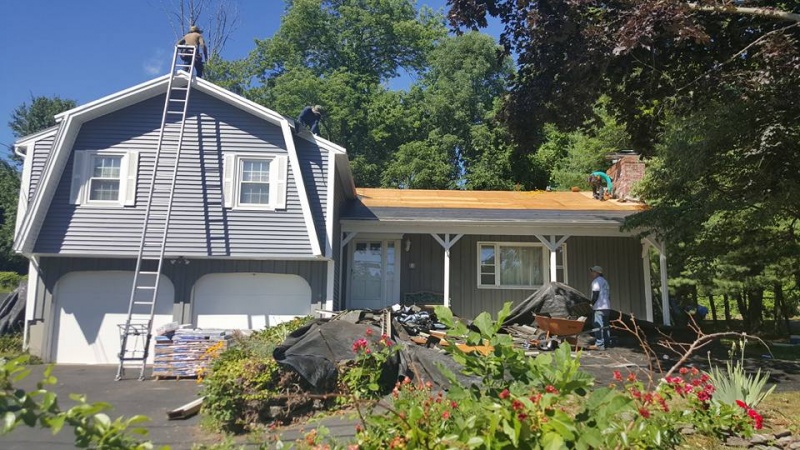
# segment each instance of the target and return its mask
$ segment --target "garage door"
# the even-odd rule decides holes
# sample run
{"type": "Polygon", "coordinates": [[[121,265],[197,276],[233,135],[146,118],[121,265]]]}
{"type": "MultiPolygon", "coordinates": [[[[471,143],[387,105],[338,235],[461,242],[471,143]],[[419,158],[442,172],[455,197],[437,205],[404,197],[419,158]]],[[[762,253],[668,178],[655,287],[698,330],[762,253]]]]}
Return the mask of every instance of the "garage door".
{"type": "Polygon", "coordinates": [[[246,329],[261,329],[267,326],[272,326],[298,316],[311,314],[311,288],[305,279],[296,275],[252,273],[236,273],[234,274],[210,274],[202,277],[195,285],[193,297],[193,314],[197,328],[246,329]]]}
{"type": "MultiPolygon", "coordinates": [[[[133,272],[111,271],[100,272],[73,272],[61,278],[56,285],[54,294],[57,311],[54,325],[52,359],[59,363],[100,364],[117,364],[120,345],[118,324],[123,324],[127,317],[129,299],[133,278],[133,272]]],[[[159,293],[154,320],[154,328],[173,320],[173,309],[174,289],[172,283],[162,275],[159,287],[159,293]]],[[[152,342],[150,355],[152,358],[152,342]]]]}

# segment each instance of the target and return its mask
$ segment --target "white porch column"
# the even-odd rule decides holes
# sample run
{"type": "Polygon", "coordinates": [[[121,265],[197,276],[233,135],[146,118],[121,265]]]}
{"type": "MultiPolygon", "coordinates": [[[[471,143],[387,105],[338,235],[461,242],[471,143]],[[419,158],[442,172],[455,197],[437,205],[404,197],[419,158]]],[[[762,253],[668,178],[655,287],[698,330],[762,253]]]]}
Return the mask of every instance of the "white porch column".
{"type": "MultiPolygon", "coordinates": [[[[662,303],[662,318],[664,325],[669,325],[671,321],[669,294],[667,271],[667,256],[665,243],[656,241],[653,237],[645,237],[644,240],[655,248],[659,253],[660,279],[662,303]]],[[[646,272],[647,276],[650,274],[646,272]]]]}
{"type": "Polygon", "coordinates": [[[667,275],[667,257],[665,248],[662,244],[660,251],[660,258],[659,256],[660,266],[661,288],[662,302],[663,320],[665,326],[670,324],[670,312],[669,295],[667,275]]]}
{"type": "Polygon", "coordinates": [[[335,262],[331,260],[327,262],[327,273],[326,300],[324,304],[324,309],[328,311],[332,311],[334,302],[334,286],[335,266],[335,262]]]}
{"type": "Polygon", "coordinates": [[[38,257],[32,256],[29,261],[29,269],[27,283],[24,326],[23,333],[23,343],[22,345],[23,351],[28,351],[30,342],[29,337],[29,325],[35,317],[37,292],[40,274],[38,257]]]}
{"type": "Polygon", "coordinates": [[[450,248],[464,235],[462,234],[455,235],[452,239],[450,234],[445,234],[443,238],[437,234],[431,232],[431,236],[444,248],[444,287],[443,296],[444,306],[450,307],[450,248]]]}
{"type": "Polygon", "coordinates": [[[653,322],[652,283],[650,269],[650,243],[644,239],[642,241],[642,256],[643,264],[644,284],[644,288],[646,319],[648,321],[653,322]]]}
{"type": "Polygon", "coordinates": [[[540,235],[535,235],[539,241],[547,247],[549,251],[550,263],[550,281],[555,282],[557,281],[557,251],[570,236],[571,235],[565,235],[558,239],[557,236],[551,235],[548,239],[540,235]]]}
{"type": "MultiPolygon", "coordinates": [[[[341,236],[338,260],[336,262],[339,266],[338,282],[339,290],[340,309],[344,304],[345,298],[345,294],[342,288],[342,279],[344,270],[342,270],[344,266],[343,262],[346,257],[344,253],[344,250],[348,243],[354,239],[358,234],[358,232],[342,232],[341,236]]],[[[331,298],[331,305],[329,310],[333,310],[332,295],[331,298]]],[[[331,285],[330,289],[333,289],[331,285]]]]}

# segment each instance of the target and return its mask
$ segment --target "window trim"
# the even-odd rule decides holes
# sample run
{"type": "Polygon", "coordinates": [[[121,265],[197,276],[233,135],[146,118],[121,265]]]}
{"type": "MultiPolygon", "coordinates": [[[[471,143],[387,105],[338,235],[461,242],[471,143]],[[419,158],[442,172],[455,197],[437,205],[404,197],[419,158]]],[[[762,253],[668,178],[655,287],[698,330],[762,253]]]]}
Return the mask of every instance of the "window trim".
{"type": "Polygon", "coordinates": [[[535,285],[504,285],[500,284],[499,264],[495,264],[495,284],[483,284],[481,278],[481,268],[482,264],[481,257],[481,246],[494,246],[495,255],[498,256],[500,247],[525,247],[538,248],[542,249],[541,263],[542,277],[543,282],[546,283],[549,279],[549,266],[548,262],[549,252],[545,246],[541,243],[529,242],[512,242],[490,241],[479,241],[477,244],[477,289],[510,289],[508,290],[518,289],[527,290],[540,288],[543,284],[535,285]]]}
{"type": "Polygon", "coordinates": [[[225,153],[223,164],[223,194],[225,207],[233,210],[254,211],[274,211],[286,209],[286,194],[288,163],[288,157],[284,155],[269,155],[238,153],[225,153]],[[240,198],[242,182],[243,165],[245,160],[254,161],[270,161],[269,176],[269,204],[263,204],[241,203],[240,198]]]}
{"type": "Polygon", "coordinates": [[[139,151],[111,150],[75,150],[73,157],[73,170],[71,184],[70,203],[84,207],[114,207],[135,206],[139,155],[139,151]],[[93,161],[98,157],[110,157],[108,156],[120,157],[119,190],[117,200],[91,200],[91,183],[93,168],[93,161]]]}

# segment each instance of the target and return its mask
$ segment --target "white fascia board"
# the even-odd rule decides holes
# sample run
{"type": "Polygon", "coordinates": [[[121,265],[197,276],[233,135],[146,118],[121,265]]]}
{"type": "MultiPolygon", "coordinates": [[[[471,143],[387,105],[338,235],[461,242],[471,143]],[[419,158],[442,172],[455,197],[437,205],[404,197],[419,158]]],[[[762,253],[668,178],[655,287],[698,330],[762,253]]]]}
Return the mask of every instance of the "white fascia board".
{"type": "Polygon", "coordinates": [[[29,135],[21,137],[15,141],[15,145],[19,146],[23,146],[30,145],[36,141],[50,137],[56,134],[59,128],[59,124],[51,127],[29,135]]]}
{"type": "Polygon", "coordinates": [[[304,219],[313,255],[319,257],[323,256],[319,243],[319,236],[315,226],[305,185],[291,129],[288,120],[281,116],[281,126],[289,157],[289,162],[291,165],[294,178],[301,204],[304,219]]]}
{"type": "MultiPolygon", "coordinates": [[[[137,102],[130,100],[137,99],[143,93],[152,94],[144,98],[148,98],[159,93],[153,91],[161,85],[165,87],[169,83],[170,73],[147,81],[134,86],[114,93],[61,113],[54,116],[57,121],[62,120],[70,116],[76,116],[86,114],[93,111],[101,110],[110,105],[122,101],[122,105],[113,109],[117,110],[137,102]]],[[[101,115],[107,112],[103,112],[101,115]]]]}
{"type": "Polygon", "coordinates": [[[63,151],[64,148],[71,149],[81,127],[80,123],[74,123],[72,116],[65,116],[64,120],[56,135],[52,150],[45,165],[39,185],[29,206],[26,214],[14,243],[14,251],[28,256],[33,250],[33,245],[44,220],[45,216],[56,190],[57,182],[62,174],[70,153],[69,151],[63,151]]]}
{"type": "Polygon", "coordinates": [[[341,177],[346,196],[349,199],[358,199],[357,191],[352,174],[349,159],[346,154],[336,154],[335,156],[337,160],[336,165],[337,171],[341,177]]]}
{"type": "Polygon", "coordinates": [[[192,82],[193,87],[209,95],[267,121],[275,125],[283,126],[284,121],[289,126],[286,118],[274,111],[261,105],[231,92],[201,78],[195,77],[192,82]]]}
{"type": "Polygon", "coordinates": [[[337,162],[335,155],[331,152],[329,155],[327,167],[327,191],[326,218],[325,222],[326,226],[326,242],[325,255],[328,259],[333,257],[333,251],[335,216],[336,208],[335,191],[336,185],[335,181],[337,176],[336,169],[337,162]]]}
{"type": "MultiPolygon", "coordinates": [[[[222,256],[206,256],[186,254],[184,253],[180,255],[165,255],[165,264],[169,264],[169,259],[176,259],[181,256],[190,261],[198,260],[235,261],[293,261],[326,262],[331,260],[329,258],[312,256],[282,255],[239,255],[220,257],[222,256]]],[[[135,251],[128,254],[112,253],[83,253],[79,254],[63,253],[33,253],[25,256],[29,258],[41,258],[45,257],[52,258],[100,259],[121,259],[134,260],[138,257],[135,251]]]]}
{"type": "Polygon", "coordinates": [[[500,222],[473,222],[417,221],[411,222],[399,221],[341,220],[342,232],[404,233],[419,234],[443,233],[473,235],[483,234],[504,235],[532,235],[536,234],[551,235],[622,237],[632,237],[637,235],[637,231],[620,231],[620,223],[584,223],[522,222],[518,223],[500,222]]]}

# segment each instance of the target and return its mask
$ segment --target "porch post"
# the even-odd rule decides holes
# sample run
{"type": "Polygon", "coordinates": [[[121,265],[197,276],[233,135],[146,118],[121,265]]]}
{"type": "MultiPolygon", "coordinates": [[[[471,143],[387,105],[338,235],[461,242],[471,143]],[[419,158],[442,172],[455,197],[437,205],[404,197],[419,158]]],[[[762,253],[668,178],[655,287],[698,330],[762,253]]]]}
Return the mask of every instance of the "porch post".
{"type": "Polygon", "coordinates": [[[646,320],[653,322],[652,283],[650,269],[650,262],[649,253],[650,245],[647,240],[643,239],[642,242],[642,257],[643,263],[644,285],[646,320]]]}
{"type": "Polygon", "coordinates": [[[535,235],[540,241],[549,250],[550,262],[550,281],[557,282],[557,251],[570,236],[565,234],[562,238],[557,240],[555,235],[551,235],[548,239],[540,235],[535,235]]]}
{"type": "Polygon", "coordinates": [[[451,236],[449,233],[444,235],[444,239],[435,233],[431,233],[431,236],[444,248],[444,291],[443,293],[444,297],[443,301],[445,307],[450,307],[450,248],[464,235],[462,234],[455,235],[451,240],[451,236]]]}
{"type": "Polygon", "coordinates": [[[670,324],[670,314],[669,293],[667,279],[667,258],[665,246],[662,244],[660,251],[660,258],[659,256],[660,266],[661,286],[662,304],[663,320],[665,326],[670,324]]]}

